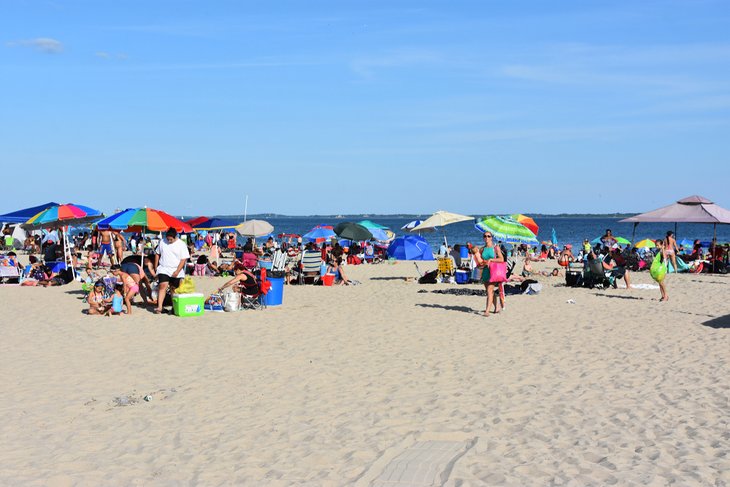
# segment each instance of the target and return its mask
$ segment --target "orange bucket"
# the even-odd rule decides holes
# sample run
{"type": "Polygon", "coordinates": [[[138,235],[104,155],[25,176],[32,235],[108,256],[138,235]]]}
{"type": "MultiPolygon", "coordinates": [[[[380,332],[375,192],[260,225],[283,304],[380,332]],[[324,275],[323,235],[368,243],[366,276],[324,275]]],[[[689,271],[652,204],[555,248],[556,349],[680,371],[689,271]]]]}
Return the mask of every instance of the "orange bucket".
{"type": "Polygon", "coordinates": [[[332,286],[334,282],[335,278],[335,274],[324,274],[326,275],[322,276],[322,281],[324,286],[332,286]]]}

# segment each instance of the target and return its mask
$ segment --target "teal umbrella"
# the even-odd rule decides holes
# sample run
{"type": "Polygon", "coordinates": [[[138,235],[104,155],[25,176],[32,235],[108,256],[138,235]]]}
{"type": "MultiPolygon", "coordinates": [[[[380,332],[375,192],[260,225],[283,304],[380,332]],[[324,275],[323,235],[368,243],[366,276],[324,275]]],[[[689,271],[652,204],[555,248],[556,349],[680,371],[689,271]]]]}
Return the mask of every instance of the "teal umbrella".
{"type": "Polygon", "coordinates": [[[491,232],[495,240],[500,240],[507,243],[517,244],[522,243],[534,245],[538,244],[535,234],[522,224],[510,217],[502,216],[486,216],[475,219],[475,228],[481,232],[491,232]]]}

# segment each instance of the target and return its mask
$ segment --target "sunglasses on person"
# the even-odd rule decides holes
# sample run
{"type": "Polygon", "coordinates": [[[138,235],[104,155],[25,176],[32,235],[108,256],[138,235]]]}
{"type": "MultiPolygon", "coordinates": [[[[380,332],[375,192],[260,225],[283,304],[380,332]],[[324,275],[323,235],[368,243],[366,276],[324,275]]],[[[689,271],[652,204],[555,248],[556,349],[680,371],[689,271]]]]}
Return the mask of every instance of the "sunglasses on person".
{"type": "Polygon", "coordinates": [[[492,237],[493,236],[489,234],[485,234],[484,237],[484,238],[488,238],[491,239],[492,237]]]}

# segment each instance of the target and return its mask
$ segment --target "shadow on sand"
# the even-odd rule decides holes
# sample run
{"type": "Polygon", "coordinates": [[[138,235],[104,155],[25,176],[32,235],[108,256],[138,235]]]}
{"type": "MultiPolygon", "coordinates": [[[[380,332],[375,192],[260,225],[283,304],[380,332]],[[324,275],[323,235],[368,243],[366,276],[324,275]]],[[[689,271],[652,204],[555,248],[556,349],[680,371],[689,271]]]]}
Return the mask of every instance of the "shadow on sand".
{"type": "Polygon", "coordinates": [[[435,304],[417,303],[416,306],[427,308],[435,308],[466,313],[480,315],[480,312],[469,307],[463,306],[455,306],[435,304]]]}
{"type": "Polygon", "coordinates": [[[705,326],[716,329],[730,329],[730,314],[723,316],[714,318],[710,320],[703,322],[702,325],[705,326]]]}

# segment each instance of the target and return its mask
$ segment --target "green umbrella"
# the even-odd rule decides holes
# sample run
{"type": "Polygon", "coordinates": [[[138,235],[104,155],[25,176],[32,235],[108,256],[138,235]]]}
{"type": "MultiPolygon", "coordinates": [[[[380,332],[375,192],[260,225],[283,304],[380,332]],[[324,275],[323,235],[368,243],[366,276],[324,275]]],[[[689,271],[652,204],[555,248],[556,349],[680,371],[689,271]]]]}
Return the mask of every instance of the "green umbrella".
{"type": "Polygon", "coordinates": [[[491,232],[495,240],[500,240],[507,243],[522,243],[534,245],[538,244],[535,234],[522,224],[510,217],[502,216],[487,216],[475,219],[475,228],[482,232],[491,232]]]}
{"type": "Polygon", "coordinates": [[[379,229],[383,230],[388,229],[388,227],[378,224],[369,220],[364,220],[357,222],[357,223],[368,229],[379,229]]]}
{"type": "Polygon", "coordinates": [[[343,222],[334,227],[334,231],[340,238],[357,241],[369,240],[374,237],[369,230],[360,224],[352,222],[343,222]]]}

